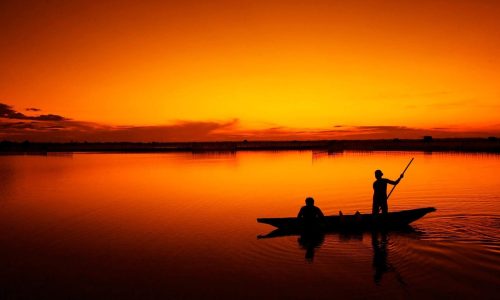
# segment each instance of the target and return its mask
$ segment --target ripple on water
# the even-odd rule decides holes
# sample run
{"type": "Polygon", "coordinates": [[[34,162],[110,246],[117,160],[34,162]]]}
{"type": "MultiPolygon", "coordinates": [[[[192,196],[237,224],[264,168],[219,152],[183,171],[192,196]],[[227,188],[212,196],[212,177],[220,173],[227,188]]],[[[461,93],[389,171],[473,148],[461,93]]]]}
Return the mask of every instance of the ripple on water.
{"type": "Polygon", "coordinates": [[[456,242],[473,243],[484,246],[493,250],[498,250],[500,247],[500,216],[488,214],[448,214],[437,217],[430,218],[426,224],[425,233],[422,238],[430,240],[456,242]]]}
{"type": "Polygon", "coordinates": [[[496,294],[496,288],[500,283],[500,259],[498,255],[476,244],[472,244],[438,241],[414,240],[407,244],[401,270],[410,274],[409,279],[413,282],[418,285],[426,284],[429,288],[437,290],[449,290],[449,292],[454,294],[473,295],[481,296],[486,298],[496,294]]]}

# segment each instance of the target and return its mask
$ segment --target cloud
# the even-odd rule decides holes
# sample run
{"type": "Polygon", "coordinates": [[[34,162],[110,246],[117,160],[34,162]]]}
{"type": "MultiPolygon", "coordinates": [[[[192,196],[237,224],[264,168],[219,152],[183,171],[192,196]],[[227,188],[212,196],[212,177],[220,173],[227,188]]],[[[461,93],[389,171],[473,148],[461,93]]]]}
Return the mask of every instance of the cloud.
{"type": "Polygon", "coordinates": [[[500,136],[500,124],[475,130],[461,130],[451,127],[421,128],[402,126],[382,126],[374,125],[362,126],[334,125],[329,128],[292,128],[274,125],[261,129],[242,129],[238,118],[226,121],[177,121],[170,124],[151,126],[114,126],[73,120],[56,115],[49,114],[30,117],[16,111],[8,105],[0,103],[0,140],[43,142],[67,142],[74,141],[81,142],[85,141],[92,142],[178,142],[248,140],[316,140],[343,139],[410,139],[421,138],[427,134],[437,138],[500,136]]]}
{"type": "MultiPolygon", "coordinates": [[[[23,120],[29,120],[52,121],[60,121],[69,120],[61,116],[52,114],[35,116],[28,116],[22,113],[16,111],[12,109],[12,107],[3,103],[0,103],[0,118],[14,119],[23,120]]],[[[31,109],[26,109],[29,110],[31,109]]]]}
{"type": "Polygon", "coordinates": [[[32,108],[27,108],[24,110],[28,111],[32,111],[36,112],[41,111],[41,109],[30,107],[32,108]]]}
{"type": "Polygon", "coordinates": [[[350,140],[379,139],[391,139],[395,138],[406,139],[418,139],[428,135],[438,138],[469,137],[477,137],[496,136],[500,135],[500,126],[468,131],[448,128],[418,128],[403,126],[358,126],[336,125],[329,129],[320,129],[314,128],[298,129],[281,127],[258,130],[237,131],[232,133],[231,139],[276,140],[319,140],[342,139],[350,140]]]}
{"type": "Polygon", "coordinates": [[[209,121],[178,121],[168,125],[148,126],[111,126],[102,124],[72,120],[52,114],[30,117],[15,111],[10,106],[0,103],[0,140],[22,141],[27,140],[35,142],[63,142],[78,141],[101,142],[142,142],[193,141],[212,141],[225,139],[228,131],[234,130],[239,121],[235,119],[223,122],[209,121]]]}
{"type": "Polygon", "coordinates": [[[224,134],[218,131],[227,131],[236,126],[239,121],[235,119],[227,122],[219,122],[211,121],[207,122],[189,121],[179,121],[168,125],[146,126],[126,126],[112,127],[90,128],[78,131],[78,135],[86,140],[93,141],[121,141],[144,142],[152,142],[157,141],[161,142],[172,141],[212,141],[221,139],[224,134]]]}

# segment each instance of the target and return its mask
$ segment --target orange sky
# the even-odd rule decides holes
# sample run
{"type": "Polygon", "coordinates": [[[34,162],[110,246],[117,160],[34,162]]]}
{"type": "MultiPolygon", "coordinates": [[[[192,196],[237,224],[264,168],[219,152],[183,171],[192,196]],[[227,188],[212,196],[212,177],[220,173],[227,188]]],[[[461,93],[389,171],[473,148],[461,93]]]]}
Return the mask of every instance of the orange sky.
{"type": "Polygon", "coordinates": [[[500,133],[500,83],[500,2],[492,0],[374,1],[92,1],[18,1],[2,0],[0,6],[0,102],[10,107],[0,115],[0,139],[61,140],[177,140],[326,138],[415,137],[428,133],[445,136],[493,135],[500,133]],[[35,116],[50,114],[63,116],[66,120],[46,120],[35,116]],[[23,114],[26,118],[13,116],[12,111],[23,114]]]}

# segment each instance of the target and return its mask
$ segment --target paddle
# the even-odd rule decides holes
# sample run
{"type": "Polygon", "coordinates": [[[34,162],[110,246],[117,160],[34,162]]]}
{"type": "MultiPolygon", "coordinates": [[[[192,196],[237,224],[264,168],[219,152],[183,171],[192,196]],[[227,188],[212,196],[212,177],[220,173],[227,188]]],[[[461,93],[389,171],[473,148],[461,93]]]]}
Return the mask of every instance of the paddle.
{"type": "MultiPolygon", "coordinates": [[[[400,178],[402,177],[411,164],[414,159],[415,158],[412,158],[404,170],[401,174],[400,178]]],[[[394,190],[397,185],[394,185],[391,190],[388,196],[387,195],[387,200],[388,200],[394,190]]]]}

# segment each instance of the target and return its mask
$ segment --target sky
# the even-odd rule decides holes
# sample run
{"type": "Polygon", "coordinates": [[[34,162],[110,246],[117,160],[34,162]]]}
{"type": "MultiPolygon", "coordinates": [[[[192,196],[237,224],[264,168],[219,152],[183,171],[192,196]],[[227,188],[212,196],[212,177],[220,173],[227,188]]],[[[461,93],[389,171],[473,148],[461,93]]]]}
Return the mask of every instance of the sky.
{"type": "Polygon", "coordinates": [[[278,1],[188,1],[101,1],[1,0],[0,8],[0,140],[61,141],[174,141],[324,139],[417,138],[427,135],[442,137],[500,136],[500,17],[500,2],[495,0],[428,0],[278,1]]]}

